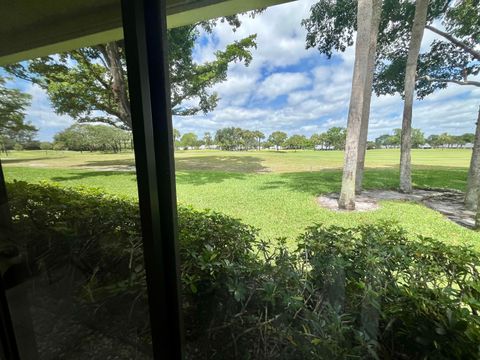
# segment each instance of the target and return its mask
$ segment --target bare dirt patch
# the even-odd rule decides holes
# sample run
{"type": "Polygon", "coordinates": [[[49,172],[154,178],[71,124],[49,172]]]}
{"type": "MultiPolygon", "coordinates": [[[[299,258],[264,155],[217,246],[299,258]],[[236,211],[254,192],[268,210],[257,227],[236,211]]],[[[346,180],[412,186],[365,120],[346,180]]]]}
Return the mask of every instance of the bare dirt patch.
{"type": "MultiPolygon", "coordinates": [[[[371,211],[378,210],[381,206],[380,201],[410,201],[422,204],[430,208],[439,212],[452,221],[462,226],[469,228],[473,228],[475,224],[475,213],[466,209],[463,203],[464,193],[454,190],[433,190],[415,189],[412,193],[407,194],[391,190],[370,190],[364,191],[356,199],[356,212],[371,211]]],[[[338,208],[338,203],[339,193],[332,193],[320,196],[317,199],[318,204],[323,207],[335,211],[345,211],[338,208]]]]}

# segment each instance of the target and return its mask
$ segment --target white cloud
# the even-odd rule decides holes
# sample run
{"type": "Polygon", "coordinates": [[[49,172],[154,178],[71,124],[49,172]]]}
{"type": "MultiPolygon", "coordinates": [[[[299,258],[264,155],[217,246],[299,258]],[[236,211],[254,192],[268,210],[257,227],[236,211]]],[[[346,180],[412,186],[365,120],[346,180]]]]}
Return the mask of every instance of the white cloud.
{"type": "Polygon", "coordinates": [[[31,122],[41,130],[48,128],[63,128],[71,125],[74,121],[71,117],[64,115],[56,115],[49,102],[48,96],[45,91],[41,89],[38,85],[30,84],[25,91],[32,96],[31,105],[26,111],[26,120],[31,122]]]}
{"type": "MultiPolygon", "coordinates": [[[[242,26],[234,33],[228,24],[219,24],[210,35],[205,35],[195,48],[194,60],[200,62],[214,59],[214,51],[223,50],[229,43],[257,33],[257,48],[252,50],[253,60],[248,68],[241,63],[230,65],[226,82],[215,85],[212,90],[218,93],[220,100],[216,110],[207,115],[201,114],[189,117],[175,117],[174,124],[182,133],[192,131],[200,135],[207,131],[213,132],[222,127],[233,126],[260,130],[267,133],[277,130],[308,135],[336,126],[346,126],[355,54],[354,46],[349,47],[344,53],[335,53],[329,61],[315,49],[305,50],[305,30],[301,25],[301,20],[309,15],[309,8],[318,0],[302,0],[272,7],[254,18],[241,16],[242,26]],[[281,96],[286,96],[285,102],[281,96]]],[[[415,101],[413,112],[413,126],[421,128],[428,134],[447,131],[456,134],[473,131],[480,95],[480,88],[450,85],[447,89],[438,91],[421,101],[415,101]]],[[[369,138],[374,138],[401,126],[403,104],[400,95],[372,97],[372,101],[369,138]]],[[[55,115],[48,103],[47,96],[38,87],[30,86],[27,91],[35,97],[27,117],[41,128],[55,129],[68,126],[73,122],[69,117],[55,115]]],[[[427,31],[422,42],[422,51],[426,51],[436,35],[427,31]]]]}
{"type": "Polygon", "coordinates": [[[275,73],[264,80],[260,85],[255,93],[260,97],[270,99],[274,99],[282,95],[288,94],[294,90],[301,89],[309,86],[312,81],[308,75],[304,73],[275,73]]]}

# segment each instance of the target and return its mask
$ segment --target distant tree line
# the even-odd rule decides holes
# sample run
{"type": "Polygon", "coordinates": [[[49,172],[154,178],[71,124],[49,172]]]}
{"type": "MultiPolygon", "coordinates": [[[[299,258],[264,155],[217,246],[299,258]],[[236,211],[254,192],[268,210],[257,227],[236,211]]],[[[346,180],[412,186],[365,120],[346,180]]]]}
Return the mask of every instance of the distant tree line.
{"type": "MultiPolygon", "coordinates": [[[[265,149],[279,149],[298,150],[306,149],[325,150],[345,150],[346,129],[342,127],[333,127],[322,133],[315,133],[309,137],[299,134],[288,135],[282,131],[275,131],[267,136],[262,132],[257,130],[254,131],[235,127],[228,127],[217,130],[214,134],[206,131],[201,139],[193,131],[182,134],[175,128],[173,133],[176,149],[196,149],[200,148],[213,149],[220,149],[230,151],[243,151],[265,149]]],[[[34,139],[37,132],[36,128],[28,124],[14,131],[5,129],[0,133],[0,145],[2,151],[13,150],[52,150],[89,151],[100,151],[116,153],[127,150],[133,150],[133,144],[132,135],[130,131],[107,125],[79,124],[77,123],[54,135],[54,142],[42,142],[34,139]]],[[[463,148],[467,144],[473,144],[475,136],[472,132],[461,135],[451,135],[447,133],[425,137],[424,133],[419,129],[412,129],[412,148],[419,148],[428,146],[434,148],[463,148]]],[[[399,148],[401,143],[401,129],[394,129],[392,133],[382,135],[367,143],[367,149],[384,148],[399,148]]]]}
{"type": "Polygon", "coordinates": [[[124,130],[113,126],[105,125],[75,124],[56,134],[53,141],[52,148],[56,150],[89,151],[101,151],[118,153],[125,150],[129,150],[133,149],[132,139],[132,135],[130,131],[124,130]]]}
{"type": "Polygon", "coordinates": [[[262,132],[257,130],[253,131],[234,127],[228,127],[217,130],[214,136],[207,131],[201,139],[196,134],[189,132],[182,135],[177,129],[174,129],[174,137],[176,147],[181,149],[198,148],[203,146],[206,148],[218,148],[229,151],[246,151],[256,149],[274,148],[275,150],[286,149],[297,150],[310,148],[330,150],[334,149],[343,150],[345,146],[346,132],[345,128],[339,127],[334,127],[323,133],[313,134],[309,139],[304,135],[294,134],[289,137],[286,132],[280,131],[272,132],[268,137],[262,132]]]}
{"type": "MultiPolygon", "coordinates": [[[[420,129],[412,128],[411,138],[412,148],[430,147],[435,148],[445,147],[450,148],[463,148],[469,143],[472,147],[475,139],[475,134],[471,133],[466,133],[462,135],[451,135],[447,133],[438,134],[433,134],[427,137],[424,134],[420,129]]],[[[380,136],[375,139],[375,148],[399,148],[401,144],[401,129],[394,129],[392,134],[385,134],[380,136]]]]}

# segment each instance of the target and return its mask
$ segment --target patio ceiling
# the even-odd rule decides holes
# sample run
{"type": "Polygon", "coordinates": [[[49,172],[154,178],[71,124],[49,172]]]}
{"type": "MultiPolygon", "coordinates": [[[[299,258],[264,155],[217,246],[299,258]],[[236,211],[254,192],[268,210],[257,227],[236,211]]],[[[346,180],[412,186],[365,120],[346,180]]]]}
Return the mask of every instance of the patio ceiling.
{"type": "MultiPolygon", "coordinates": [[[[76,48],[122,39],[123,37],[120,8],[120,0],[84,0],[80,1],[56,0],[16,0],[14,1],[2,1],[0,11],[0,65],[13,63],[28,59],[66,51],[76,48]]],[[[288,2],[293,0],[167,0],[167,27],[172,28],[222,16],[232,15],[241,12],[266,7],[277,4],[288,2]]]]}

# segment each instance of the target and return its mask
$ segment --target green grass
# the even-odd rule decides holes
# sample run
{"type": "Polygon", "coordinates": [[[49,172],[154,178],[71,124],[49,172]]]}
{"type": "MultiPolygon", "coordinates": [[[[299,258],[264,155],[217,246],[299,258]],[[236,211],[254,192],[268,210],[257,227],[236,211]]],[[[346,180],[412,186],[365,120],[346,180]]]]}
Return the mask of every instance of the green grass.
{"type": "MultiPolygon", "coordinates": [[[[343,164],[343,152],[339,151],[261,151],[237,152],[215,151],[197,151],[176,151],[176,168],[181,171],[197,170],[252,173],[277,172],[300,172],[317,171],[325,169],[340,169],[343,164]]],[[[39,167],[118,170],[125,169],[134,165],[132,152],[116,154],[66,152],[48,151],[21,151],[12,153],[7,157],[3,156],[2,161],[6,166],[27,167],[39,167]]],[[[468,168],[471,150],[461,149],[442,149],[438,150],[412,150],[412,161],[414,165],[428,167],[468,168]]],[[[372,150],[367,152],[366,166],[370,168],[397,168],[400,156],[398,148],[390,150],[372,150]]]]}
{"type": "MultiPolygon", "coordinates": [[[[480,233],[461,227],[445,219],[442,215],[421,205],[407,202],[383,201],[378,211],[358,213],[337,213],[319,207],[316,203],[316,195],[339,191],[341,179],[341,157],[339,152],[305,152],[273,153],[267,152],[231,153],[206,151],[202,152],[184,152],[177,155],[177,193],[179,202],[201,208],[208,208],[223,212],[261,229],[261,235],[267,238],[287,237],[290,244],[307,226],[317,223],[351,226],[383,220],[398,221],[407,231],[437,238],[452,244],[471,244],[480,250],[480,233]],[[330,165],[317,164],[324,169],[317,171],[273,171],[272,168],[295,169],[306,167],[316,155],[316,161],[321,162],[330,157],[330,165]],[[259,168],[259,164],[268,164],[269,171],[259,168]],[[293,159],[297,159],[300,163],[294,163],[293,159]]],[[[100,171],[122,162],[128,154],[123,154],[116,158],[102,158],[103,154],[95,154],[95,161],[88,157],[81,161],[97,162],[96,168],[83,170],[77,165],[69,169],[52,168],[36,166],[25,167],[6,165],[5,170],[7,181],[18,179],[33,182],[48,180],[71,186],[82,185],[101,188],[108,192],[136,197],[136,181],[134,172],[100,171]],[[109,165],[97,166],[99,161],[106,161],[109,165]]],[[[443,187],[465,190],[468,159],[467,152],[460,150],[414,151],[414,184],[419,187],[443,187]]],[[[375,151],[368,154],[367,163],[371,167],[366,171],[365,188],[395,188],[398,184],[398,169],[393,166],[397,151],[375,151]]],[[[30,154],[23,163],[25,165],[35,163],[30,154]]],[[[81,164],[80,157],[74,157],[75,163],[81,164]]]]}

